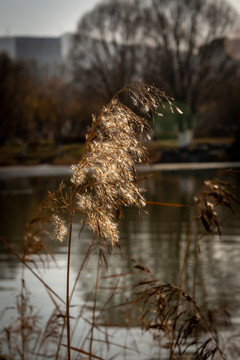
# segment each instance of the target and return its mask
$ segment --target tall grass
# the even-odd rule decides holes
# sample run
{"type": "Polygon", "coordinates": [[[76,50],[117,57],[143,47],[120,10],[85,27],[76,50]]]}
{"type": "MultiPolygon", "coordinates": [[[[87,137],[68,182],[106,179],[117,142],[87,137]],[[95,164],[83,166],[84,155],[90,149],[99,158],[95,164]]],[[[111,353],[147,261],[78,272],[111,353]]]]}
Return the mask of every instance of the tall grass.
{"type": "MultiPolygon", "coordinates": [[[[103,108],[98,117],[93,116],[92,126],[88,131],[84,153],[79,163],[72,165],[72,175],[69,182],[62,183],[56,191],[50,194],[37,210],[27,227],[24,239],[24,253],[20,256],[3,238],[2,241],[22,264],[22,286],[17,303],[18,321],[5,329],[2,334],[2,344],[1,353],[2,359],[36,359],[43,358],[66,359],[102,359],[100,350],[97,354],[94,345],[102,343],[108,350],[115,342],[109,338],[106,327],[102,330],[99,325],[100,319],[104,319],[104,313],[112,307],[112,301],[116,294],[131,292],[131,298],[116,306],[127,312],[129,305],[139,316],[138,326],[142,326],[145,330],[154,332],[154,337],[159,339],[159,348],[168,348],[168,359],[187,359],[191,348],[191,359],[226,359],[219,343],[218,335],[213,323],[209,322],[195,297],[195,283],[200,244],[201,239],[208,233],[221,232],[217,212],[218,207],[232,208],[232,202],[239,202],[232,192],[227,182],[220,179],[205,182],[205,188],[192,205],[193,213],[186,242],[180,275],[175,284],[168,284],[156,278],[147,265],[132,259],[133,272],[129,274],[102,274],[108,267],[108,259],[115,247],[121,249],[118,222],[122,215],[122,206],[136,206],[142,212],[146,204],[135,167],[136,164],[149,163],[144,142],[149,139],[151,132],[149,124],[152,114],[160,105],[169,107],[169,111],[180,111],[162,91],[141,82],[128,86],[117,93],[107,106],[103,108]],[[37,259],[45,265],[47,261],[56,261],[44,242],[46,236],[68,244],[65,299],[63,299],[42,279],[37,266],[37,259]],[[81,305],[77,315],[72,316],[73,310],[71,302],[78,281],[93,252],[97,252],[96,277],[93,283],[91,316],[84,316],[88,304],[81,305]],[[25,269],[30,270],[46,291],[54,306],[54,310],[44,329],[38,327],[38,314],[29,303],[30,295],[27,289],[24,275],[25,269]],[[71,254],[73,235],[73,224],[79,221],[79,237],[86,226],[93,231],[93,239],[89,245],[73,285],[70,284],[71,254]],[[195,249],[195,260],[193,270],[193,287],[191,295],[183,289],[183,279],[190,246],[193,242],[195,249]],[[98,305],[99,291],[104,288],[102,282],[109,280],[114,282],[111,286],[112,292],[101,309],[98,305]],[[136,277],[136,285],[131,289],[123,283],[129,275],[136,277]],[[79,321],[84,321],[87,327],[86,334],[77,334],[79,321]],[[103,332],[105,340],[101,340],[94,335],[103,332]]],[[[121,356],[125,356],[129,346],[119,345],[121,356]]],[[[126,323],[129,324],[129,316],[126,315],[126,323]]]]}

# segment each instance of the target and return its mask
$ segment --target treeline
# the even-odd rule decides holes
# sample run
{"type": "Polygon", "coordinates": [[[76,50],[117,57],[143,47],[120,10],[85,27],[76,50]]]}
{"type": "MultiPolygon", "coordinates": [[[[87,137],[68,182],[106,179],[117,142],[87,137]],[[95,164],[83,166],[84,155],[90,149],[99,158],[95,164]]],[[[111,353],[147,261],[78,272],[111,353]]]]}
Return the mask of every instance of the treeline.
{"type": "MultiPolygon", "coordinates": [[[[240,80],[240,68],[238,54],[240,43],[240,38],[233,40],[231,34],[239,23],[239,17],[226,1],[213,2],[208,0],[113,0],[109,0],[101,3],[93,10],[80,19],[74,38],[71,56],[75,80],[84,93],[88,92],[97,101],[105,103],[121,88],[127,84],[142,79],[147,83],[154,84],[176,100],[178,104],[182,104],[183,110],[188,109],[187,113],[191,112],[195,118],[197,134],[203,136],[207,133],[228,135],[233,134],[240,128],[240,116],[238,104],[240,100],[239,84],[240,80]]],[[[184,116],[176,120],[179,126],[179,131],[192,125],[184,116]]]]}
{"type": "Polygon", "coordinates": [[[75,88],[72,82],[68,82],[62,81],[60,77],[40,76],[36,63],[29,63],[22,61],[13,61],[3,52],[0,56],[0,138],[1,144],[10,140],[17,140],[28,143],[31,142],[38,142],[43,139],[50,139],[59,144],[63,142],[80,140],[84,137],[86,127],[89,122],[88,102],[82,100],[75,88]]]}
{"type": "Polygon", "coordinates": [[[140,79],[159,88],[175,99],[184,112],[183,116],[175,119],[179,133],[195,125],[196,136],[232,136],[240,131],[240,74],[239,53],[240,39],[228,38],[238,23],[239,17],[226,1],[214,2],[207,0],[109,0],[101,3],[80,19],[75,33],[72,38],[72,47],[69,58],[70,73],[67,82],[65,77],[40,74],[37,64],[14,61],[4,54],[0,54],[0,143],[13,139],[19,139],[25,142],[41,139],[53,139],[57,144],[68,141],[80,141],[85,135],[86,129],[91,120],[91,114],[95,113],[113,97],[119,89],[140,79]]]}

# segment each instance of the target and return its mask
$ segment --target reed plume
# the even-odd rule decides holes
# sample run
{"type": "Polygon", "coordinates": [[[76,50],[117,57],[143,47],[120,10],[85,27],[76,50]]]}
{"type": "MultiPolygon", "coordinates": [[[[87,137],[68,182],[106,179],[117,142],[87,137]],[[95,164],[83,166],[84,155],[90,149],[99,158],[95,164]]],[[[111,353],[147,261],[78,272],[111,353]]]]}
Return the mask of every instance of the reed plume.
{"type": "Polygon", "coordinates": [[[103,110],[97,118],[93,117],[92,125],[88,132],[86,145],[84,154],[79,164],[72,166],[73,173],[71,181],[77,190],[76,203],[76,208],[81,211],[84,215],[86,223],[94,232],[100,238],[104,239],[112,246],[119,243],[119,235],[117,225],[117,221],[121,216],[121,206],[129,206],[134,205],[141,209],[146,205],[145,201],[137,181],[137,175],[135,169],[135,164],[148,163],[147,151],[144,142],[148,138],[151,131],[147,117],[162,104],[167,103],[173,111],[173,109],[170,99],[162,92],[153,86],[149,86],[141,82],[138,82],[120,90],[103,110]],[[128,106],[119,100],[123,93],[127,93],[131,99],[132,105],[128,106]]]}
{"type": "Polygon", "coordinates": [[[239,176],[238,172],[228,170],[223,172],[213,179],[204,181],[205,187],[199,196],[195,198],[195,205],[197,209],[198,219],[207,233],[213,233],[217,229],[220,236],[221,234],[220,223],[218,217],[219,209],[224,208],[228,209],[234,214],[234,203],[240,205],[239,199],[235,196],[233,191],[233,187],[231,183],[225,179],[226,175],[239,176]]]}

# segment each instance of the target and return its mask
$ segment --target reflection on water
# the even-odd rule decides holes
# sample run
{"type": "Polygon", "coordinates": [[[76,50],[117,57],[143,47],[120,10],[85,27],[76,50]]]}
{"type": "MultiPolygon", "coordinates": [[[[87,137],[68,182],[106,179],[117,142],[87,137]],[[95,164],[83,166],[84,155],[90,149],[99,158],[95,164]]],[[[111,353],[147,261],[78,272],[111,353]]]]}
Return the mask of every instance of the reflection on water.
{"type": "MultiPolygon", "coordinates": [[[[109,258],[109,267],[108,274],[132,273],[133,269],[130,259],[134,258],[146,265],[155,275],[157,279],[177,284],[179,280],[179,275],[192,212],[193,197],[201,191],[204,180],[213,177],[218,170],[198,171],[167,172],[158,173],[144,180],[142,184],[146,191],[146,197],[147,201],[191,205],[187,207],[171,207],[151,205],[147,205],[146,212],[139,214],[136,208],[124,208],[124,218],[120,221],[121,247],[121,253],[117,248],[109,258]]],[[[230,301],[232,305],[240,306],[240,221],[240,210],[234,216],[228,213],[228,220],[222,224],[222,236],[215,236],[206,238],[200,243],[201,251],[198,263],[197,296],[203,306],[218,310],[217,303],[230,301]]],[[[1,218],[0,233],[19,253],[23,248],[23,236],[25,225],[31,218],[34,211],[49,190],[54,190],[63,178],[59,177],[37,177],[25,178],[1,180],[0,203],[1,218]]],[[[7,306],[14,305],[16,294],[20,287],[21,265],[1,243],[0,265],[1,311],[7,306]]],[[[65,288],[66,244],[60,244],[48,239],[48,245],[55,255],[59,268],[52,263],[46,271],[39,265],[41,272],[47,283],[51,286],[64,298],[65,288]]],[[[77,290],[73,302],[92,304],[93,299],[97,260],[97,252],[93,252],[86,265],[77,286],[77,290]]],[[[73,232],[73,242],[71,267],[73,284],[92,238],[92,234],[85,229],[78,239],[80,223],[75,222],[73,232]]],[[[34,304],[40,308],[43,317],[47,317],[49,309],[45,295],[41,286],[32,275],[26,272],[27,281],[32,294],[34,304]]],[[[120,293],[111,302],[111,310],[106,315],[106,322],[112,325],[123,325],[123,315],[118,308],[112,306],[126,301],[126,293],[120,293]]],[[[190,255],[186,268],[184,280],[184,288],[191,293],[193,286],[193,278],[194,247],[190,247],[190,255]]],[[[109,293],[104,290],[111,282],[106,279],[101,282],[102,289],[98,294],[98,298],[101,304],[108,303],[109,293]]],[[[137,280],[131,274],[123,279],[122,286],[129,286],[137,280]]],[[[235,313],[232,321],[239,326],[239,315],[235,313]]],[[[10,319],[7,314],[3,320],[3,324],[7,323],[10,319]]],[[[127,290],[127,297],[131,299],[131,291],[127,290]]]]}

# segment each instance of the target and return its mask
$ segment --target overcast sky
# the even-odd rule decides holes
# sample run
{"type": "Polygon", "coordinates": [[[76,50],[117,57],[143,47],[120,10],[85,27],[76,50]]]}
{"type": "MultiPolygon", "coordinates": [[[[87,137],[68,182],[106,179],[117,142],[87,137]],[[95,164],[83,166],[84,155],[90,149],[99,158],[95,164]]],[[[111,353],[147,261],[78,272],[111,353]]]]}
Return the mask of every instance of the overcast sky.
{"type": "MultiPolygon", "coordinates": [[[[80,17],[86,12],[92,10],[99,0],[0,0],[0,36],[30,35],[45,36],[58,36],[68,32],[73,32],[80,17]]],[[[229,0],[229,1],[240,14],[240,0],[229,0]]]]}

